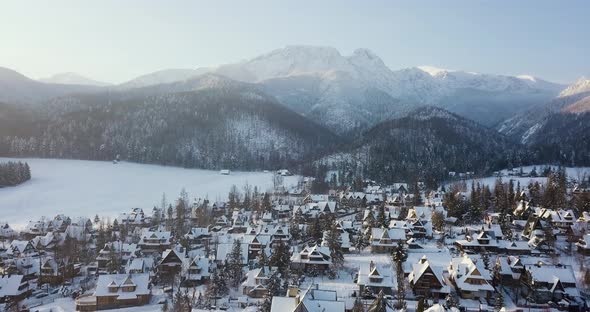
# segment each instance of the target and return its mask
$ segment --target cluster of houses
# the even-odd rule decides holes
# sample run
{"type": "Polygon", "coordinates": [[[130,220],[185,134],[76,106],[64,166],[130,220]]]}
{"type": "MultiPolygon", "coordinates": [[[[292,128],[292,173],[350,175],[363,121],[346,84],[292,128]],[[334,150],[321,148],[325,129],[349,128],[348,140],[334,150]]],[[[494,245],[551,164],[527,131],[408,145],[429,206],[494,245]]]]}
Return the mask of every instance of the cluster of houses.
{"type": "Polygon", "coordinates": [[[32,221],[19,233],[6,224],[0,227],[0,303],[21,302],[45,286],[71,285],[77,311],[92,311],[154,304],[155,287],[167,291],[176,287],[195,287],[212,284],[212,276],[226,264],[238,246],[243,277],[238,287],[238,302],[242,307],[263,303],[280,268],[260,263],[260,259],[271,258],[278,246],[287,246],[289,270],[302,273],[300,281],[281,288],[284,294],[272,296],[270,311],[316,311],[337,312],[352,311],[359,298],[367,310],[394,297],[400,280],[392,264],[371,260],[355,262],[352,268],[346,262],[349,256],[372,254],[377,258],[390,255],[402,247],[412,256],[402,266],[403,280],[408,286],[408,298],[427,301],[444,311],[453,309],[435,304],[454,296],[471,307],[492,306],[499,292],[514,295],[513,301],[518,305],[524,299],[528,303],[583,309],[585,305],[572,267],[554,261],[546,255],[556,242],[570,242],[582,256],[590,254],[590,215],[586,213],[576,216],[573,210],[533,207],[524,199],[510,215],[511,234],[505,234],[496,214],[488,214],[480,225],[463,224],[456,218],[448,217],[441,191],[424,191],[422,183],[417,193],[404,183],[383,187],[369,181],[361,192],[331,190],[327,195],[296,191],[274,196],[269,210],[257,211],[244,207],[231,207],[228,202],[201,203],[186,211],[187,229],[181,232],[165,222],[157,209],[150,215],[138,207],[117,217],[108,237],[100,237],[100,221],[83,218],[74,219],[60,215],[53,218],[32,221]],[[322,225],[323,237],[317,241],[305,234],[295,240],[292,231],[307,233],[312,222],[330,215],[334,221],[338,236],[339,253],[344,255],[345,266],[353,271],[354,295],[325,288],[312,278],[338,269],[327,223],[322,225]],[[197,209],[207,209],[212,221],[208,226],[196,226],[197,209]],[[442,216],[442,227],[433,223],[435,216],[442,216]]]}

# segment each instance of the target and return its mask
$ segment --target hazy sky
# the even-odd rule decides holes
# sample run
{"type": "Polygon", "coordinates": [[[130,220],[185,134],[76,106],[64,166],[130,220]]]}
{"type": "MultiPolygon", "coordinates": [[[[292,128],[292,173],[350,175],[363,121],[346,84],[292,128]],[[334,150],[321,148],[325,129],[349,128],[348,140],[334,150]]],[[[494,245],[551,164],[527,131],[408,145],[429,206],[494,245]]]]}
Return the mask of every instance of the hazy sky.
{"type": "Polygon", "coordinates": [[[145,0],[55,1],[3,0],[0,4],[0,66],[12,68],[36,79],[60,72],[73,71],[97,80],[121,82],[142,74],[165,68],[190,68],[223,64],[249,58],[289,44],[299,44],[333,46],[348,55],[357,47],[367,48],[377,53],[391,69],[423,65],[490,73],[513,74],[530,74],[559,82],[570,82],[583,75],[590,76],[590,1],[403,1],[252,1],[153,1],[145,0]]]}

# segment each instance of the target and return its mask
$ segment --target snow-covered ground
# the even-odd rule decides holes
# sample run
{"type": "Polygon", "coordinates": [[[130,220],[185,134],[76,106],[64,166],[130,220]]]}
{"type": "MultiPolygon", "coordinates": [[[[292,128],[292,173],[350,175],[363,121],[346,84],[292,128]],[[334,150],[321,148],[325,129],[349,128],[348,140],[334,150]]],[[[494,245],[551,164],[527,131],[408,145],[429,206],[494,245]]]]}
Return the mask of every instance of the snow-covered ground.
{"type": "MultiPolygon", "coordinates": [[[[164,192],[169,202],[174,200],[184,187],[191,198],[207,198],[212,201],[219,200],[226,200],[230,187],[234,184],[240,188],[247,183],[253,187],[258,186],[259,190],[266,191],[273,186],[272,173],[262,172],[231,172],[231,175],[220,175],[218,171],[183,168],[122,162],[116,165],[110,162],[48,159],[18,159],[0,158],[0,162],[21,160],[29,163],[32,173],[32,179],[17,187],[0,188],[0,221],[7,222],[18,228],[29,221],[44,216],[50,217],[62,213],[72,216],[98,216],[112,217],[136,207],[143,208],[146,213],[151,213],[152,206],[159,205],[164,192]]],[[[284,177],[284,186],[296,185],[298,176],[284,177]]]]}

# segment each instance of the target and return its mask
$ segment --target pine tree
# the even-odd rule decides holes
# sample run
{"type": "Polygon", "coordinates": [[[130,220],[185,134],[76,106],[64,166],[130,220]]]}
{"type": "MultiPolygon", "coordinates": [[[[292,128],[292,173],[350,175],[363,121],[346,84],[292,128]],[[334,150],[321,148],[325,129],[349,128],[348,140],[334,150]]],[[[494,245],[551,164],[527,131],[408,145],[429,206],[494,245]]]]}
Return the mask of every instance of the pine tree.
{"type": "Polygon", "coordinates": [[[358,231],[357,238],[355,243],[355,247],[356,249],[359,253],[365,248],[368,246],[369,246],[369,242],[368,235],[365,235],[365,233],[363,233],[362,229],[359,229],[358,231]]]}
{"type": "Polygon", "coordinates": [[[270,212],[272,209],[272,205],[270,199],[270,195],[267,193],[265,193],[263,197],[262,204],[262,208],[263,212],[270,212]]]}
{"type": "Polygon", "coordinates": [[[230,285],[233,287],[238,287],[241,281],[243,273],[242,255],[241,246],[241,242],[236,239],[233,244],[231,252],[228,257],[228,272],[230,280],[230,285]]]}
{"type": "Polygon", "coordinates": [[[415,311],[418,312],[424,312],[425,309],[424,298],[420,298],[418,301],[417,306],[415,311]]]}
{"type": "Polygon", "coordinates": [[[344,262],[344,256],[342,252],[341,245],[341,236],[340,238],[341,233],[337,226],[338,225],[333,221],[327,233],[327,244],[329,248],[331,254],[331,258],[332,262],[336,269],[340,268],[344,262]]]}
{"type": "Polygon", "coordinates": [[[281,240],[278,244],[274,244],[273,249],[271,256],[269,260],[269,266],[276,267],[283,277],[284,275],[285,277],[290,265],[290,257],[289,246],[287,245],[281,240]]]}
{"type": "Polygon", "coordinates": [[[406,292],[405,285],[405,278],[403,268],[403,264],[406,260],[408,256],[405,248],[403,244],[398,244],[398,245],[393,252],[393,260],[396,266],[397,288],[397,299],[396,308],[401,309],[405,308],[406,304],[405,299],[406,292]]]}
{"type": "Polygon", "coordinates": [[[293,240],[298,241],[301,237],[300,238],[301,234],[300,226],[303,222],[303,220],[302,213],[300,209],[297,209],[293,216],[294,217],[290,219],[289,224],[289,231],[293,240]]]}
{"type": "Polygon", "coordinates": [[[504,306],[504,299],[503,292],[501,288],[499,288],[499,289],[496,293],[496,295],[494,307],[494,311],[499,312],[504,306]]]}

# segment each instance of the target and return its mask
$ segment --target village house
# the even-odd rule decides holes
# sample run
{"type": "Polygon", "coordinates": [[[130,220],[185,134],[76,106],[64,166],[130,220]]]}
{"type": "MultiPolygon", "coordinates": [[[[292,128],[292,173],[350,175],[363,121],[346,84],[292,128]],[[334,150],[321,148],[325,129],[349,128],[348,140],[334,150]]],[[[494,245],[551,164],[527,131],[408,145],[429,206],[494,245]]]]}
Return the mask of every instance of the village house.
{"type": "Polygon", "coordinates": [[[455,243],[459,249],[464,251],[471,250],[477,252],[484,252],[489,251],[493,252],[497,251],[498,247],[498,241],[490,236],[487,231],[482,231],[473,238],[469,237],[471,236],[466,236],[466,239],[462,240],[457,240],[455,243]]]}
{"type": "Polygon", "coordinates": [[[136,245],[145,253],[158,253],[170,248],[172,244],[171,232],[167,231],[151,231],[148,229],[143,229],[139,243],[136,245]]]}
{"type": "Polygon", "coordinates": [[[520,277],[524,270],[524,266],[523,262],[520,257],[510,256],[498,256],[496,262],[496,266],[500,276],[501,281],[500,279],[499,283],[506,286],[518,286],[520,283],[520,277]]]}
{"type": "Polygon", "coordinates": [[[104,248],[100,250],[97,257],[96,256],[97,264],[99,269],[105,269],[108,265],[110,261],[116,260],[120,266],[125,266],[130,259],[136,255],[138,249],[136,244],[132,244],[124,243],[121,241],[114,242],[110,242],[105,244],[104,248]]]}
{"type": "Polygon", "coordinates": [[[81,311],[92,311],[110,309],[118,309],[128,307],[139,306],[148,304],[151,297],[150,283],[148,274],[110,274],[106,275],[100,275],[96,283],[96,289],[93,295],[82,296],[76,299],[76,310],[81,311]]]}
{"type": "Polygon", "coordinates": [[[415,295],[434,299],[435,300],[445,298],[450,292],[450,288],[444,280],[443,271],[443,267],[434,266],[428,261],[425,255],[419,260],[419,262],[412,265],[412,270],[408,276],[410,286],[415,295]]]}
{"type": "Polygon", "coordinates": [[[375,295],[382,292],[390,296],[393,292],[393,279],[391,273],[392,271],[390,267],[379,266],[372,261],[368,263],[361,263],[356,279],[356,283],[359,287],[359,295],[363,296],[364,294],[375,295]]]}
{"type": "Polygon", "coordinates": [[[43,259],[41,266],[39,277],[39,284],[48,283],[52,285],[57,285],[76,276],[80,274],[80,265],[72,263],[69,259],[65,259],[57,261],[51,257],[43,259]]]}
{"type": "Polygon", "coordinates": [[[344,301],[339,301],[337,295],[336,291],[319,289],[317,283],[315,286],[311,286],[304,291],[301,291],[297,288],[290,288],[287,293],[287,297],[274,296],[272,299],[271,312],[309,312],[314,311],[337,312],[345,312],[346,308],[346,305],[344,301]]]}
{"type": "Polygon", "coordinates": [[[202,245],[209,241],[209,240],[211,236],[209,232],[209,229],[205,227],[194,227],[184,236],[188,240],[191,245],[202,245]]]}
{"type": "Polygon", "coordinates": [[[184,257],[175,249],[166,249],[162,254],[161,260],[158,266],[158,272],[161,278],[166,280],[170,280],[174,275],[178,274],[181,270],[183,262],[184,257]]]}
{"type": "Polygon", "coordinates": [[[546,303],[550,301],[559,302],[563,300],[567,302],[569,306],[573,306],[577,305],[580,298],[580,293],[576,285],[576,279],[572,267],[560,265],[555,266],[539,264],[533,265],[526,265],[521,277],[521,282],[523,286],[536,303],[546,303]]]}
{"type": "Polygon", "coordinates": [[[291,267],[294,269],[300,269],[307,273],[312,271],[319,272],[324,272],[328,269],[332,262],[331,259],[331,254],[329,248],[316,245],[311,246],[306,246],[299,252],[294,252],[291,258],[291,267]]]}
{"type": "Polygon", "coordinates": [[[24,281],[22,275],[2,275],[0,278],[0,303],[5,303],[11,301],[19,301],[30,295],[31,291],[30,287],[28,282],[24,281]]]}
{"type": "Polygon", "coordinates": [[[183,286],[187,287],[198,286],[203,284],[210,279],[210,268],[211,264],[209,259],[201,256],[197,256],[193,258],[184,258],[182,272],[183,282],[183,286]]]}
{"type": "Polygon", "coordinates": [[[494,288],[490,285],[491,277],[489,271],[487,270],[467,256],[463,256],[465,257],[453,258],[448,269],[450,275],[450,279],[454,284],[458,294],[465,299],[473,299],[477,300],[481,299],[485,299],[489,300],[494,292],[494,288]]]}
{"type": "Polygon", "coordinates": [[[242,294],[248,296],[252,298],[263,298],[267,295],[268,291],[267,286],[269,282],[272,275],[277,273],[277,268],[273,267],[263,266],[263,267],[251,270],[247,273],[245,281],[241,284],[242,290],[242,294]]]}
{"type": "Polygon", "coordinates": [[[6,254],[10,257],[16,258],[17,257],[26,257],[30,256],[35,255],[37,254],[37,250],[34,248],[33,244],[29,241],[17,240],[13,240],[10,244],[6,251],[6,254]]]}
{"type": "Polygon", "coordinates": [[[397,245],[406,241],[406,234],[405,230],[397,228],[388,229],[382,228],[371,228],[370,242],[371,252],[376,253],[391,253],[397,245]]]}

